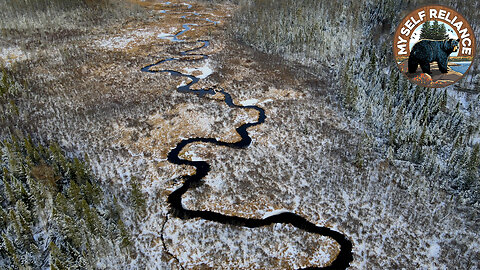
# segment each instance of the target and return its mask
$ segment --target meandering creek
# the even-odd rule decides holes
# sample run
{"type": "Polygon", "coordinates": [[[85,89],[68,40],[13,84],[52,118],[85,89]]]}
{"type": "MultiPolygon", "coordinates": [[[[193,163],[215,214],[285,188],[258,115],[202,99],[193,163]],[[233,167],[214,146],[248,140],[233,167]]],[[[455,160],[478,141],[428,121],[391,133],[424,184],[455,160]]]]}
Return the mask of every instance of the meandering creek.
{"type": "MultiPolygon", "coordinates": [[[[353,259],[352,252],[352,244],[348,238],[341,233],[326,227],[317,226],[303,217],[291,212],[283,212],[260,219],[226,215],[211,211],[202,211],[183,208],[182,197],[188,190],[196,185],[201,184],[201,180],[210,172],[210,165],[205,161],[192,161],[180,158],[179,155],[187,145],[198,142],[206,143],[233,148],[245,148],[249,146],[252,140],[247,130],[248,128],[262,124],[266,118],[265,111],[260,107],[251,105],[245,106],[235,104],[230,94],[223,90],[211,89],[213,88],[193,90],[192,86],[199,82],[200,78],[173,70],[152,70],[152,67],[171,61],[197,61],[207,59],[209,55],[201,54],[196,54],[195,51],[208,47],[210,43],[206,40],[197,40],[204,45],[199,47],[181,52],[179,56],[195,56],[196,60],[190,60],[178,58],[171,58],[163,59],[155,63],[142,68],[142,71],[152,73],[167,73],[173,76],[188,78],[192,81],[187,84],[177,87],[177,92],[197,94],[201,96],[208,95],[222,94],[224,98],[223,102],[231,107],[248,110],[251,109],[258,111],[259,115],[256,122],[246,123],[236,128],[236,132],[241,136],[241,140],[231,143],[220,141],[214,138],[191,138],[180,141],[173,150],[168,153],[168,161],[175,164],[192,166],[196,168],[194,175],[185,175],[183,185],[171,193],[168,197],[168,202],[174,215],[178,218],[183,219],[199,218],[220,223],[251,228],[266,226],[276,223],[289,224],[299,229],[312,233],[329,237],[335,240],[340,246],[340,252],[333,262],[329,266],[325,267],[312,266],[305,269],[346,269],[353,259]]],[[[190,30],[190,24],[183,24],[183,30],[173,36],[172,42],[182,42],[179,36],[190,30]]],[[[205,19],[210,25],[216,23],[208,19],[205,19]]],[[[191,13],[196,16],[199,13],[191,13]]]]}

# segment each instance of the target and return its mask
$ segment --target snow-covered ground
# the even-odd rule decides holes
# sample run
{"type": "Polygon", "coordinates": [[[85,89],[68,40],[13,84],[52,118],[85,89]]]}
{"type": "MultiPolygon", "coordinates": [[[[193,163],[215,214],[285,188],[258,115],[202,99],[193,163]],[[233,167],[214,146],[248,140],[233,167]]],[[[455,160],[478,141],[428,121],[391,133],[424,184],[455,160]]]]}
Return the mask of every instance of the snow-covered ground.
{"type": "Polygon", "coordinates": [[[255,105],[259,102],[258,101],[257,99],[249,99],[247,100],[242,101],[239,103],[243,106],[248,106],[255,105]]]}
{"type": "Polygon", "coordinates": [[[174,34],[166,33],[161,33],[157,35],[157,38],[171,40],[169,41],[174,41],[172,40],[176,37],[175,36],[174,34]]]}
{"type": "Polygon", "coordinates": [[[204,79],[206,78],[214,72],[210,64],[210,60],[208,58],[203,65],[199,67],[188,67],[184,68],[187,74],[193,75],[198,78],[200,79],[204,79]]]}
{"type": "Polygon", "coordinates": [[[29,58],[29,53],[25,51],[18,47],[2,47],[0,51],[0,62],[4,63],[6,67],[10,67],[13,63],[23,61],[29,58]]]}
{"type": "Polygon", "coordinates": [[[120,35],[114,36],[108,36],[92,41],[91,45],[107,50],[117,50],[128,49],[136,45],[141,44],[146,44],[151,40],[156,38],[161,39],[173,40],[177,29],[176,27],[171,27],[167,30],[170,32],[161,32],[166,30],[158,28],[148,29],[128,29],[123,31],[120,35]]]}

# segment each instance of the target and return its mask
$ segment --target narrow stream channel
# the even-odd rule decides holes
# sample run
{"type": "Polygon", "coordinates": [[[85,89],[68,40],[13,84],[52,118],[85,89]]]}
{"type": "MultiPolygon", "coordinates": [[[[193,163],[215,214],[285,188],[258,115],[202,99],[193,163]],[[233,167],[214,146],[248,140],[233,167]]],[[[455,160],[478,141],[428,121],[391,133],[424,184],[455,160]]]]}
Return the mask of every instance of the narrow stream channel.
{"type": "MultiPolygon", "coordinates": [[[[352,244],[348,238],[341,233],[326,227],[317,226],[303,217],[291,212],[284,212],[261,219],[238,217],[240,216],[231,216],[211,211],[204,211],[187,209],[182,206],[182,196],[192,187],[199,184],[203,178],[207,175],[210,170],[210,165],[205,161],[191,161],[179,158],[179,154],[187,145],[197,142],[210,143],[215,145],[224,146],[232,148],[245,148],[249,146],[251,142],[251,138],[248,133],[247,128],[263,124],[266,118],[265,111],[261,108],[257,106],[243,106],[234,104],[231,95],[223,90],[207,89],[201,89],[195,90],[191,89],[192,85],[198,83],[200,79],[194,76],[171,70],[150,70],[153,67],[169,61],[195,61],[207,59],[209,55],[201,54],[195,54],[194,52],[209,46],[209,41],[205,40],[200,40],[197,42],[202,42],[203,46],[181,52],[180,56],[201,56],[201,59],[191,60],[183,60],[179,58],[167,58],[142,68],[142,71],[152,73],[168,73],[173,76],[184,77],[191,79],[191,82],[186,85],[177,87],[177,92],[188,93],[193,93],[201,96],[219,93],[224,96],[224,102],[231,107],[243,109],[253,109],[259,111],[259,116],[256,122],[250,123],[246,123],[236,128],[236,132],[241,136],[241,140],[231,143],[220,141],[214,138],[193,138],[185,139],[179,142],[176,147],[169,152],[167,158],[169,162],[180,165],[188,165],[196,168],[195,174],[183,176],[184,184],[169,195],[168,199],[173,215],[181,219],[186,219],[199,218],[220,223],[251,228],[266,226],[276,223],[289,224],[299,229],[312,233],[333,238],[340,246],[340,252],[336,258],[329,266],[323,267],[312,266],[304,269],[344,269],[348,268],[350,263],[353,259],[352,252],[352,244]]],[[[185,23],[182,27],[185,29],[174,35],[173,41],[182,41],[177,37],[192,29],[185,23]]],[[[211,22],[207,18],[206,21],[211,22]]]]}

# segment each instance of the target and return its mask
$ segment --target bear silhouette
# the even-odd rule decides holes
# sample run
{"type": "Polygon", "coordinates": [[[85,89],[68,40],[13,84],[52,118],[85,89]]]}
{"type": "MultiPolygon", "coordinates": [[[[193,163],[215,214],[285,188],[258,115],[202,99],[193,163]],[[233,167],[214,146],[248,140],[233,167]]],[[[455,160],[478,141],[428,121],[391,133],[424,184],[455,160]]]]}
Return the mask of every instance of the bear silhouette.
{"type": "Polygon", "coordinates": [[[412,48],[410,55],[408,59],[408,73],[416,73],[419,63],[423,73],[431,74],[430,67],[430,63],[437,61],[439,69],[442,73],[448,73],[448,58],[451,53],[457,51],[460,39],[454,40],[455,39],[436,40],[422,39],[415,44],[412,48]]]}

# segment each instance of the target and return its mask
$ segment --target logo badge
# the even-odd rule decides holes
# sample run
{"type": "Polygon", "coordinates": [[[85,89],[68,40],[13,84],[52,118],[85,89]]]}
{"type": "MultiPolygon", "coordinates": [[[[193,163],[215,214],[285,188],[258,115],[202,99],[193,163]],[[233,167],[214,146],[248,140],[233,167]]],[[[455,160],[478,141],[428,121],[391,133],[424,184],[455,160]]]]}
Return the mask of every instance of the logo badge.
{"type": "Polygon", "coordinates": [[[400,70],[411,82],[424,87],[441,88],[452,84],[461,79],[468,71],[473,61],[475,54],[475,39],[473,31],[466,19],[456,11],[448,7],[437,5],[423,7],[415,10],[410,13],[402,20],[397,29],[394,38],[393,49],[395,60],[400,70]]]}

